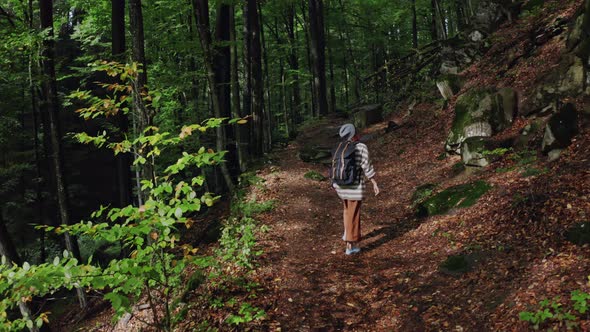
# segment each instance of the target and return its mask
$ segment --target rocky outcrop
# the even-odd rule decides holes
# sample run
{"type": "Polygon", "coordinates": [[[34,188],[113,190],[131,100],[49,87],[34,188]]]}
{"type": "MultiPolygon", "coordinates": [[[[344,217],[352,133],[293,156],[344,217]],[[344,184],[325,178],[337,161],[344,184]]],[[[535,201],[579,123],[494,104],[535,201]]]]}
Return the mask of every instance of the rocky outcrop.
{"type": "Polygon", "coordinates": [[[461,146],[464,141],[471,137],[489,137],[498,132],[508,127],[512,124],[514,118],[516,106],[516,93],[510,89],[501,89],[499,92],[492,89],[475,89],[467,92],[458,98],[455,108],[455,116],[452,127],[446,142],[446,151],[450,153],[461,154],[461,146]]]}
{"type": "Polygon", "coordinates": [[[570,54],[565,56],[558,67],[544,78],[541,84],[534,89],[527,103],[522,106],[520,114],[524,116],[528,116],[539,113],[546,110],[551,109],[555,110],[555,105],[556,101],[566,97],[576,97],[584,92],[586,85],[586,70],[582,61],[579,57],[570,54]]]}
{"type": "Polygon", "coordinates": [[[452,74],[448,74],[446,75],[442,75],[437,79],[436,84],[442,96],[445,100],[449,100],[456,94],[460,91],[464,83],[462,78],[458,75],[452,74]]]}
{"type": "Polygon", "coordinates": [[[356,108],[352,110],[353,123],[357,129],[361,129],[384,120],[382,113],[383,109],[381,104],[374,104],[372,105],[366,105],[356,108]]]}
{"type": "Polygon", "coordinates": [[[572,140],[578,132],[578,114],[574,106],[574,105],[568,103],[563,106],[558,113],[554,114],[549,120],[546,126],[542,144],[542,151],[547,154],[551,154],[551,159],[555,159],[559,156],[559,152],[571,144],[572,140]]]}
{"type": "Polygon", "coordinates": [[[305,162],[314,163],[324,164],[328,165],[331,164],[331,147],[313,145],[315,146],[304,146],[298,153],[299,159],[305,162]]]}
{"type": "Polygon", "coordinates": [[[488,165],[491,161],[491,155],[485,153],[491,150],[489,138],[485,137],[470,137],[464,141],[461,149],[461,153],[462,161],[465,165],[472,166],[484,167],[488,165]]]}
{"type": "Polygon", "coordinates": [[[505,20],[511,20],[517,16],[519,12],[519,0],[514,5],[513,1],[491,0],[484,0],[479,2],[479,4],[474,16],[470,18],[470,23],[457,37],[449,39],[442,46],[441,53],[441,60],[439,70],[439,74],[457,74],[464,68],[480,58],[484,51],[489,46],[486,38],[500,26],[505,20]]]}

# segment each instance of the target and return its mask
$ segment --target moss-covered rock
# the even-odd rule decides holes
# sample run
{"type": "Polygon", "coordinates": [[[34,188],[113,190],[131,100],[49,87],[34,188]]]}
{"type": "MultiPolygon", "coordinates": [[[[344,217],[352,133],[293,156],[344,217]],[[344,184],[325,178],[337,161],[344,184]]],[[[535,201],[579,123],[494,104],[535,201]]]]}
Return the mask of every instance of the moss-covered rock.
{"type": "Polygon", "coordinates": [[[566,235],[566,239],[571,242],[575,244],[580,246],[590,244],[590,222],[584,222],[575,225],[567,231],[566,235]]]}
{"type": "Polygon", "coordinates": [[[355,126],[358,129],[366,128],[366,127],[378,122],[383,121],[383,110],[382,105],[378,104],[372,105],[366,105],[352,110],[352,119],[355,126]]]}
{"type": "Polygon", "coordinates": [[[545,154],[556,149],[562,149],[570,145],[573,138],[578,132],[578,114],[573,104],[568,103],[563,106],[560,111],[552,116],[546,126],[542,144],[542,149],[545,154]]]}
{"type": "Polygon", "coordinates": [[[488,138],[484,137],[471,137],[466,139],[463,143],[461,150],[461,154],[462,160],[465,165],[483,167],[488,166],[491,161],[491,155],[486,155],[485,152],[491,150],[488,138]]]}
{"type": "Polygon", "coordinates": [[[466,138],[478,136],[483,137],[488,137],[493,134],[492,119],[498,114],[503,114],[503,106],[501,98],[491,89],[472,89],[459,97],[455,107],[455,116],[452,127],[446,142],[446,151],[459,154],[461,145],[466,138]]]}
{"type": "Polygon", "coordinates": [[[314,145],[305,146],[298,152],[298,156],[300,160],[311,163],[330,164],[331,162],[331,147],[325,147],[314,145]]]}
{"type": "Polygon", "coordinates": [[[580,94],[584,91],[584,87],[586,72],[582,60],[578,57],[574,57],[573,62],[562,77],[559,85],[557,89],[560,94],[567,95],[575,95],[580,94]]]}
{"type": "Polygon", "coordinates": [[[517,95],[515,90],[510,88],[502,88],[498,90],[497,95],[500,99],[502,104],[501,110],[503,111],[493,115],[492,120],[492,126],[495,131],[500,131],[505,129],[511,126],[516,115],[517,111],[518,104],[517,95]]]}
{"type": "Polygon", "coordinates": [[[416,206],[432,195],[433,191],[436,189],[437,185],[428,183],[417,187],[413,195],[412,196],[412,202],[413,206],[416,206]]]}
{"type": "Polygon", "coordinates": [[[425,217],[435,215],[443,214],[454,208],[462,208],[471,206],[476,203],[479,198],[492,188],[490,185],[484,181],[480,180],[472,183],[455,186],[447,189],[425,200],[419,204],[416,209],[416,215],[419,217],[425,217]]]}

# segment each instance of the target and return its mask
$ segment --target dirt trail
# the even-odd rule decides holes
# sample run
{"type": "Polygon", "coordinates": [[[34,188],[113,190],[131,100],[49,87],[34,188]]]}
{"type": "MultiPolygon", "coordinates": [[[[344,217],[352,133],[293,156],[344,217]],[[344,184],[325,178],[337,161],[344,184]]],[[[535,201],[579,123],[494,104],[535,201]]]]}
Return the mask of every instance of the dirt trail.
{"type": "MultiPolygon", "coordinates": [[[[412,142],[414,148],[425,148],[415,142],[416,129],[410,125],[393,135],[381,135],[383,127],[377,126],[364,133],[369,139],[368,143],[382,193],[379,197],[372,197],[364,201],[362,209],[362,226],[364,238],[360,255],[344,256],[344,243],[340,238],[343,231],[341,202],[327,181],[319,182],[303,178],[306,172],[313,170],[326,174],[327,167],[305,163],[297,159],[297,152],[301,145],[311,141],[324,143],[334,141],[326,134],[336,130],[339,120],[332,120],[308,132],[296,142],[276,155],[277,164],[264,171],[265,187],[258,195],[278,201],[279,205],[276,210],[260,218],[272,228],[263,241],[264,256],[262,260],[260,273],[265,276],[267,291],[262,296],[275,311],[268,311],[270,327],[286,330],[361,330],[401,328],[408,330],[421,329],[420,321],[413,308],[397,308],[389,295],[407,288],[397,280],[412,272],[408,265],[425,258],[413,255],[404,257],[396,247],[413,245],[402,240],[404,234],[417,226],[407,207],[412,190],[400,184],[399,178],[411,178],[418,182],[426,181],[436,169],[446,165],[448,161],[435,164],[418,159],[410,162],[391,152],[404,153],[405,143],[412,142]],[[403,322],[396,317],[406,310],[405,317],[413,317],[403,322]],[[382,149],[385,144],[387,151],[382,149]]],[[[429,147],[421,153],[427,159],[435,153],[436,148],[429,147]]]]}

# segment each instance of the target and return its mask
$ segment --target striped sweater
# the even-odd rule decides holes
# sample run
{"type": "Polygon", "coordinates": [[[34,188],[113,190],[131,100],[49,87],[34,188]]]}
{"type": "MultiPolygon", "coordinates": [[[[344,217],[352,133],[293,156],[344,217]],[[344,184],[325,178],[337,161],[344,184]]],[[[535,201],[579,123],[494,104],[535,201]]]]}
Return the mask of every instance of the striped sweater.
{"type": "Polygon", "coordinates": [[[358,201],[363,200],[366,196],[366,184],[365,175],[369,180],[375,176],[375,171],[370,161],[368,147],[362,143],[357,143],[356,148],[356,153],[355,158],[357,167],[360,167],[365,176],[362,176],[358,185],[340,186],[335,183],[332,185],[336,190],[339,197],[344,200],[353,200],[358,201]]]}

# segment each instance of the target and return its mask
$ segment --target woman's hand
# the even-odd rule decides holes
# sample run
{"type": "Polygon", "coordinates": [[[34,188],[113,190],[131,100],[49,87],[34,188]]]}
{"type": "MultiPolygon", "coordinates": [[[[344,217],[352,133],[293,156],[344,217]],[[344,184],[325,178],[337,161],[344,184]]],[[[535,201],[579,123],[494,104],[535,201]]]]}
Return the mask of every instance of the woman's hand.
{"type": "Polygon", "coordinates": [[[371,178],[370,181],[372,182],[374,191],[375,192],[375,196],[377,196],[380,192],[380,190],[376,181],[374,178],[371,178]]]}

